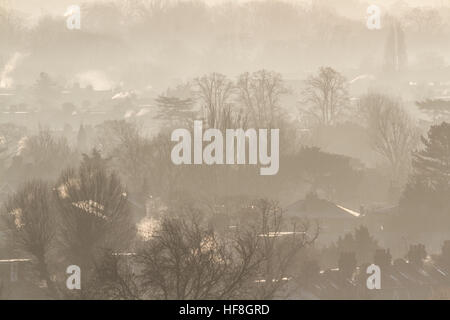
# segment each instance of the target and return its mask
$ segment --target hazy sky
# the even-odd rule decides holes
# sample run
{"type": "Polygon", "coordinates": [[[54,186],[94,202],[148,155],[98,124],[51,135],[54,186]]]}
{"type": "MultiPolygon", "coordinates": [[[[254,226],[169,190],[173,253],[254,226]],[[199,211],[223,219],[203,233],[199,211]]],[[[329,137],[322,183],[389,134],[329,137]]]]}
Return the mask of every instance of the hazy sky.
{"type": "MultiPolygon", "coordinates": [[[[39,17],[44,14],[59,15],[64,15],[65,12],[68,6],[77,4],[79,5],[88,2],[104,2],[125,1],[127,0],[40,0],[0,0],[0,5],[5,3],[16,10],[20,11],[28,18],[28,22],[32,25],[37,22],[39,17]]],[[[450,7],[450,0],[359,0],[363,3],[380,5],[388,10],[391,5],[395,3],[403,3],[414,7],[421,6],[446,6],[450,7]]],[[[315,1],[326,2],[335,7],[339,13],[347,16],[353,19],[361,15],[361,7],[356,6],[354,14],[348,10],[352,8],[351,2],[356,0],[271,0],[274,1],[281,1],[295,3],[310,3],[315,1]],[[347,2],[344,11],[339,10],[339,4],[347,2]]],[[[205,2],[210,5],[215,5],[228,2],[243,3],[250,1],[266,1],[264,0],[162,0],[165,1],[177,2],[182,1],[196,1],[205,2]]]]}
{"type": "MultiPolygon", "coordinates": [[[[82,0],[44,0],[0,0],[0,3],[5,2],[9,3],[13,7],[22,11],[30,13],[39,14],[43,12],[56,14],[60,12],[64,12],[65,8],[70,5],[86,2],[82,0]]],[[[440,5],[450,5],[450,0],[400,0],[410,5],[433,5],[431,4],[440,5]]],[[[368,0],[363,2],[384,4],[389,5],[398,1],[398,0],[374,0],[370,1],[368,0]]],[[[249,0],[204,0],[213,5],[219,3],[232,1],[233,2],[245,2],[249,0]]],[[[289,2],[310,2],[314,0],[286,0],[289,2]]],[[[281,0],[273,0],[277,2],[281,0]]],[[[109,1],[107,0],[99,0],[102,1],[109,1]]]]}

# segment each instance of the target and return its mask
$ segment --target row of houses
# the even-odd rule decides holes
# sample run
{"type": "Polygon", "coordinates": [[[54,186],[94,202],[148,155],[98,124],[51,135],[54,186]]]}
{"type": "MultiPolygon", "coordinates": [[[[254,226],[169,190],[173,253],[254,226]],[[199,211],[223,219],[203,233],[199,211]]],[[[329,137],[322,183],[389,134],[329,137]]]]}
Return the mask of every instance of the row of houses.
{"type": "Polygon", "coordinates": [[[373,263],[380,267],[380,288],[368,289],[367,280],[372,273],[367,272],[369,264],[356,266],[353,253],[342,253],[338,268],[323,270],[310,274],[297,293],[290,298],[297,299],[362,299],[405,300],[450,299],[450,260],[446,257],[441,256],[420,258],[401,258],[391,261],[389,250],[378,250],[375,255],[373,263]]]}

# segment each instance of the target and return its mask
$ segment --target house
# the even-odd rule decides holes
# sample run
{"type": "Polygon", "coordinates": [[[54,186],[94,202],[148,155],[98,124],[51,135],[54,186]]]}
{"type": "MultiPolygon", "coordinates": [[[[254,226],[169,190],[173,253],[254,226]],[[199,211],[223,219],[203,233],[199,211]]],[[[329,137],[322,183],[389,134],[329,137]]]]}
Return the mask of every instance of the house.
{"type": "Polygon", "coordinates": [[[327,243],[335,240],[343,233],[350,232],[361,223],[361,213],[324,199],[319,198],[315,195],[307,195],[304,200],[300,200],[286,207],[283,214],[286,219],[308,219],[317,221],[321,229],[321,234],[319,240],[327,243]]]}

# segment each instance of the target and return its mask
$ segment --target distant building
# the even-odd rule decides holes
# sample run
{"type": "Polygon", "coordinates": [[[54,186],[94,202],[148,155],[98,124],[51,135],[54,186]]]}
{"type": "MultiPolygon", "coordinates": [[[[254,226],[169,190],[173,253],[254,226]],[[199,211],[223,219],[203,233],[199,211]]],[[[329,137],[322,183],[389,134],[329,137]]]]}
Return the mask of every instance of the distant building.
{"type": "Polygon", "coordinates": [[[319,198],[315,195],[307,195],[304,200],[300,200],[284,208],[284,218],[294,218],[316,220],[319,224],[322,231],[320,236],[319,241],[328,242],[336,240],[341,233],[349,232],[359,225],[361,222],[361,213],[324,199],[319,198]]]}
{"type": "Polygon", "coordinates": [[[365,264],[358,267],[351,268],[351,264],[345,264],[337,268],[319,271],[316,275],[310,275],[307,282],[294,294],[294,297],[308,297],[320,299],[367,299],[371,300],[378,299],[388,300],[405,299],[419,300],[430,299],[450,299],[450,264],[446,261],[442,261],[428,257],[422,261],[409,261],[405,259],[396,259],[392,264],[389,250],[378,250],[374,263],[380,267],[381,285],[381,289],[367,289],[367,279],[369,276],[366,271],[369,264],[365,264]],[[344,270],[346,266],[352,270],[344,270]]]}

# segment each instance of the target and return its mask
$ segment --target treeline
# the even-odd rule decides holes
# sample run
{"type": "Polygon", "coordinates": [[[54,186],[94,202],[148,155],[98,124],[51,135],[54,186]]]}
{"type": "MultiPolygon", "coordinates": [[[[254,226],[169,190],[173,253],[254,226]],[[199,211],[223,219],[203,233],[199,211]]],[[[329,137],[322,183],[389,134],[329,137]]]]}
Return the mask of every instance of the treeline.
{"type": "MultiPolygon", "coordinates": [[[[229,74],[237,73],[244,68],[258,69],[262,65],[290,74],[296,74],[326,64],[368,72],[376,71],[382,65],[383,51],[390,28],[386,27],[374,33],[367,29],[365,21],[367,5],[353,1],[352,9],[358,8],[359,15],[352,14],[350,18],[342,14],[343,3],[335,4],[327,2],[303,5],[279,1],[256,1],[239,4],[229,3],[217,6],[209,6],[202,2],[178,1],[131,1],[89,2],[82,5],[82,23],[80,31],[67,30],[62,12],[60,16],[43,15],[34,26],[30,23],[33,19],[7,6],[0,7],[0,66],[10,62],[16,51],[24,54],[22,61],[17,62],[16,83],[21,84],[31,83],[30,74],[36,75],[45,68],[49,73],[62,75],[69,80],[85,76],[89,78],[92,74],[85,75],[80,71],[117,70],[102,74],[102,81],[123,82],[130,87],[146,88],[149,84],[156,88],[163,81],[165,86],[174,77],[194,76],[195,72],[205,72],[212,69],[229,74]],[[201,64],[194,71],[187,61],[193,59],[201,64]]],[[[448,36],[448,8],[403,8],[390,9],[383,17],[382,26],[390,25],[392,16],[400,21],[406,35],[414,34],[408,41],[409,57],[421,68],[443,68],[443,56],[433,52],[423,53],[423,43],[439,48],[448,36]]]]}

